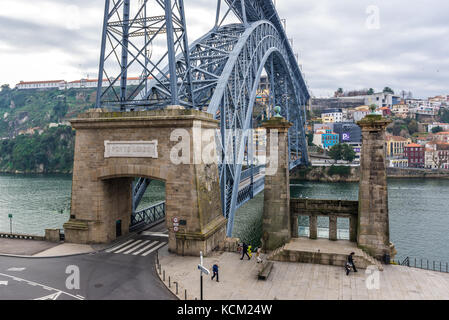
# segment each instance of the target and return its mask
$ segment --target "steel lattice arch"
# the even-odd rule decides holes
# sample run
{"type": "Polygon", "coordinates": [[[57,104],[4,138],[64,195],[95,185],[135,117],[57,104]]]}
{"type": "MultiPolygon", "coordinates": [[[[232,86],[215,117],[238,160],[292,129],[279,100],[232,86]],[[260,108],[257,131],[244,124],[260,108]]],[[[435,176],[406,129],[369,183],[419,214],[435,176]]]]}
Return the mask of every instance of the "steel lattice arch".
{"type": "MultiPolygon", "coordinates": [[[[130,18],[111,21],[112,17],[123,5],[123,12],[129,14],[130,0],[113,1],[113,9],[106,0],[105,20],[100,72],[110,84],[105,91],[99,80],[97,107],[108,108],[120,107],[122,111],[130,110],[163,108],[170,104],[177,104],[189,108],[196,108],[212,114],[220,121],[220,128],[217,132],[216,140],[221,162],[219,166],[222,197],[223,213],[228,219],[228,236],[232,235],[235,212],[243,204],[263,189],[263,180],[260,176],[261,168],[254,166],[252,144],[253,112],[261,75],[265,69],[270,85],[270,107],[281,106],[283,116],[293,124],[289,132],[290,167],[309,164],[305,132],[305,106],[310,96],[302,74],[279,17],[271,0],[218,0],[216,20],[212,30],[189,46],[184,14],[184,4],[182,0],[156,0],[157,5],[165,11],[165,18],[154,19],[137,16],[138,23],[130,18]],[[167,35],[167,54],[154,63],[146,54],[147,48],[159,32],[167,35]],[[138,62],[143,69],[139,86],[132,91],[137,94],[126,94],[126,76],[131,65],[128,55],[132,57],[132,62],[138,62]],[[117,49],[121,49],[120,73],[112,77],[106,70],[104,62],[117,49]],[[134,35],[145,37],[144,48],[131,53],[129,39],[134,25],[134,35]],[[121,28],[120,33],[115,30],[113,34],[121,33],[122,38],[114,37],[117,42],[116,46],[111,42],[111,53],[107,53],[106,42],[109,28],[121,28]],[[232,11],[242,23],[223,25],[225,18],[232,11]],[[114,83],[121,83],[120,93],[115,92],[114,83]],[[228,7],[221,20],[222,7],[226,3],[228,7]]],[[[134,209],[150,181],[136,183],[134,209]]],[[[147,1],[140,0],[141,12],[146,11],[147,1]]],[[[141,48],[130,43],[136,50],[141,48]]]]}

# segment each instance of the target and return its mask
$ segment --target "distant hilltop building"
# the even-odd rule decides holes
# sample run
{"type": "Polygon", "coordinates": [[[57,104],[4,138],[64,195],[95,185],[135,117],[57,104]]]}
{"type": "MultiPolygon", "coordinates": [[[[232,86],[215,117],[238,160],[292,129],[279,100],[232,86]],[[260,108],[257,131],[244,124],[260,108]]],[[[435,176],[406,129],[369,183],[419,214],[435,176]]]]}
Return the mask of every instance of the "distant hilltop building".
{"type": "MultiPolygon", "coordinates": [[[[29,82],[22,81],[17,84],[16,87],[19,90],[44,89],[55,89],[64,90],[74,88],[80,89],[85,88],[97,88],[98,84],[98,79],[82,79],[69,82],[62,80],[35,81],[27,81],[29,82]]],[[[138,77],[129,77],[127,80],[129,85],[139,85],[143,78],[138,77]]],[[[108,79],[103,79],[102,83],[102,87],[107,87],[110,85],[108,79]]],[[[120,86],[120,82],[118,79],[114,85],[115,86],[120,86]]],[[[152,80],[152,77],[147,78],[152,80]]]]}

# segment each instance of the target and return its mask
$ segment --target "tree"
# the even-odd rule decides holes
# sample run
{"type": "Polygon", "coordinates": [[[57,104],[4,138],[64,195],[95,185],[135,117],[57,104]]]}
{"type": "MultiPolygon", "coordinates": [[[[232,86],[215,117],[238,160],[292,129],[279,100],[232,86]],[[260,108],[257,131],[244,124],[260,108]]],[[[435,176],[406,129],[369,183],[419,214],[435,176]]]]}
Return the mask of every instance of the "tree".
{"type": "Polygon", "coordinates": [[[374,93],[375,93],[373,88],[370,88],[367,93],[369,95],[374,95],[374,93]]]}
{"type": "Polygon", "coordinates": [[[353,149],[350,145],[346,144],[338,144],[331,147],[328,152],[328,156],[329,156],[336,162],[339,160],[344,160],[350,162],[354,160],[356,155],[353,149]]]}
{"type": "Polygon", "coordinates": [[[1,91],[4,92],[10,91],[11,90],[9,84],[3,84],[1,87],[1,91]]]}
{"type": "Polygon", "coordinates": [[[436,133],[444,131],[443,130],[443,128],[439,126],[432,128],[432,133],[436,134],[436,133]]]}
{"type": "Polygon", "coordinates": [[[346,144],[343,144],[342,147],[342,153],[341,155],[343,160],[350,162],[351,162],[355,159],[356,155],[355,151],[353,149],[350,145],[346,144]]]}
{"type": "Polygon", "coordinates": [[[386,87],[383,89],[383,93],[389,93],[394,94],[394,92],[390,87],[386,87]]]}
{"type": "Polygon", "coordinates": [[[313,133],[308,133],[306,134],[307,138],[308,146],[312,146],[314,145],[313,142],[313,133]]]}
{"type": "Polygon", "coordinates": [[[339,89],[335,92],[334,97],[339,97],[343,96],[344,91],[343,88],[337,88],[339,89]]]}
{"type": "Polygon", "coordinates": [[[408,93],[404,90],[401,90],[401,93],[400,94],[403,100],[406,98],[407,94],[408,93]]]}
{"type": "Polygon", "coordinates": [[[408,125],[408,130],[410,135],[414,135],[413,134],[419,131],[418,124],[416,121],[417,120],[411,120],[409,124],[408,125]]]}
{"type": "Polygon", "coordinates": [[[331,157],[336,163],[338,160],[342,160],[342,145],[340,144],[336,144],[330,148],[328,152],[328,156],[331,157]]]}
{"type": "Polygon", "coordinates": [[[399,136],[402,129],[402,127],[399,123],[395,123],[393,127],[392,132],[394,136],[399,136]]]}

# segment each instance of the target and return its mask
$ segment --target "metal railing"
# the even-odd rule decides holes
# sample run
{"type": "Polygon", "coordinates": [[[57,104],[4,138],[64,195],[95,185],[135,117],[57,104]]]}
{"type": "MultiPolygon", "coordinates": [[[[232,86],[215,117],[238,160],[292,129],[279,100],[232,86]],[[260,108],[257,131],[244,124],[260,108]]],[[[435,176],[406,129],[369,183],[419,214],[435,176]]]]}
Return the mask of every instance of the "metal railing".
{"type": "Polygon", "coordinates": [[[154,223],[165,218],[165,201],[157,203],[148,208],[138,211],[133,214],[131,218],[130,230],[132,231],[141,227],[149,224],[154,223]]]}
{"type": "Polygon", "coordinates": [[[251,173],[253,173],[253,176],[255,176],[259,174],[262,168],[265,168],[265,165],[258,165],[260,166],[255,166],[252,168],[244,169],[246,170],[242,171],[240,181],[244,181],[244,180],[249,178],[251,177],[251,173]]]}
{"type": "Polygon", "coordinates": [[[428,259],[420,259],[407,257],[401,261],[401,259],[392,259],[392,263],[398,265],[405,266],[413,268],[417,268],[427,270],[440,272],[449,273],[449,263],[445,262],[437,261],[432,261],[428,259]]]}

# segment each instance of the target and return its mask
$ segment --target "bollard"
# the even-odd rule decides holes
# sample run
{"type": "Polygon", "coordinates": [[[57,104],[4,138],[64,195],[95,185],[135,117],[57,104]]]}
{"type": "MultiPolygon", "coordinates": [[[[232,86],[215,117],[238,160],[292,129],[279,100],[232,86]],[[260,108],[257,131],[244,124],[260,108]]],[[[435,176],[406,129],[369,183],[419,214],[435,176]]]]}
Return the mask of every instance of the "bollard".
{"type": "Polygon", "coordinates": [[[169,283],[169,288],[171,288],[171,280],[170,275],[168,279],[169,283]]]}
{"type": "Polygon", "coordinates": [[[176,283],[176,293],[178,296],[178,282],[174,282],[176,283]]]}
{"type": "Polygon", "coordinates": [[[163,280],[165,283],[165,270],[163,270],[163,280]]]}
{"type": "Polygon", "coordinates": [[[185,288],[185,300],[187,300],[187,290],[185,288]]]}

